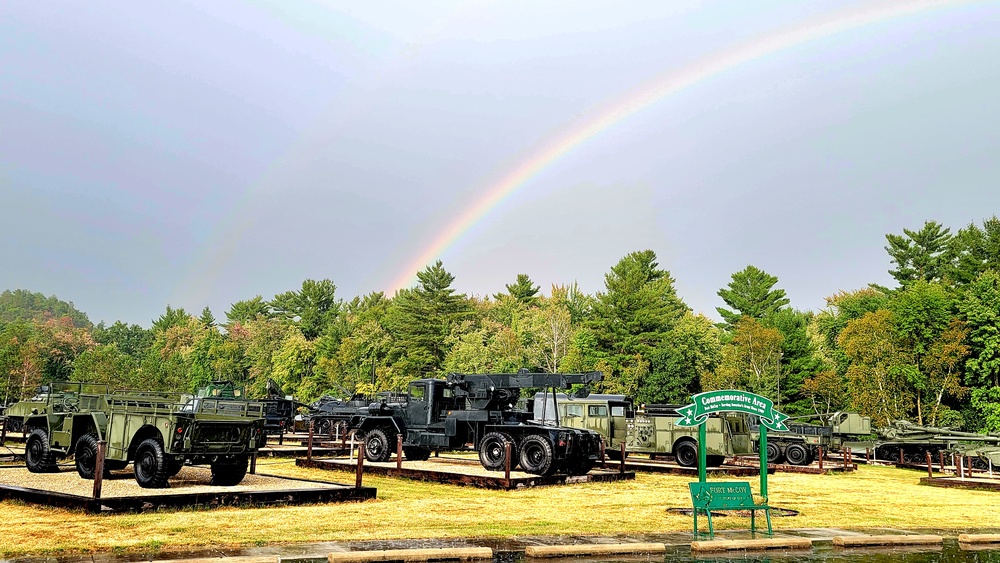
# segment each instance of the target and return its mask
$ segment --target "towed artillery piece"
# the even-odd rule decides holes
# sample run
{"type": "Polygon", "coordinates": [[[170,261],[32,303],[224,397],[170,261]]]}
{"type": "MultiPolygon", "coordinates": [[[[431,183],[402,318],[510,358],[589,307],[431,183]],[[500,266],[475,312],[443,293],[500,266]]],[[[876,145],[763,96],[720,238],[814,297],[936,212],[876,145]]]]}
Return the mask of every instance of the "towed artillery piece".
{"type": "Polygon", "coordinates": [[[503,471],[509,462],[511,470],[519,466],[527,473],[542,475],[563,472],[573,475],[585,475],[599,461],[601,436],[595,431],[535,422],[531,412],[516,407],[523,388],[570,389],[573,384],[588,385],[603,378],[602,373],[572,374],[531,373],[522,371],[508,374],[448,374],[446,379],[418,379],[410,383],[406,394],[388,397],[382,402],[370,405],[365,414],[360,414],[350,423],[365,444],[365,458],[373,462],[388,461],[397,440],[401,437],[403,451],[410,460],[427,460],[432,451],[453,450],[477,451],[483,468],[493,471],[503,471]]]}
{"type": "Polygon", "coordinates": [[[948,427],[937,427],[920,425],[902,420],[891,421],[888,426],[876,429],[879,439],[875,447],[875,458],[895,462],[922,463],[929,451],[933,459],[937,459],[940,453],[965,452],[975,451],[977,447],[984,452],[989,450],[988,445],[999,446],[994,450],[1000,450],[1000,436],[958,431],[948,427]]]}
{"type": "Polygon", "coordinates": [[[106,440],[105,471],[123,469],[133,462],[135,479],[140,486],[148,488],[164,488],[169,478],[179,472],[184,464],[211,464],[212,485],[234,485],[241,482],[247,471],[250,457],[258,451],[263,431],[263,405],[253,402],[174,394],[121,391],[109,393],[106,385],[83,383],[53,383],[47,398],[45,411],[27,417],[24,424],[26,433],[25,458],[28,470],[35,473],[55,472],[58,459],[73,456],[78,474],[83,478],[92,479],[96,471],[98,441],[106,440]]]}

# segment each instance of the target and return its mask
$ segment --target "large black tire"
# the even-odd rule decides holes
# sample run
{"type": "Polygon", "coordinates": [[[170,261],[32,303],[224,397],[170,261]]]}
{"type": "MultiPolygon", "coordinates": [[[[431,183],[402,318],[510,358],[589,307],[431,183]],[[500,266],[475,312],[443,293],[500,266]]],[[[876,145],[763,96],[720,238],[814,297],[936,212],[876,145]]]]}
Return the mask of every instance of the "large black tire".
{"type": "Polygon", "coordinates": [[[790,444],[785,451],[785,456],[789,464],[794,465],[807,465],[810,461],[810,455],[808,450],[803,444],[790,444]]]}
{"type": "Polygon", "coordinates": [[[404,455],[407,460],[416,461],[425,461],[430,458],[431,450],[423,447],[415,446],[404,446],[403,449],[404,455]]]}
{"type": "MultiPolygon", "coordinates": [[[[91,480],[95,478],[98,444],[98,440],[95,434],[90,433],[80,436],[75,446],[74,452],[76,470],[81,478],[91,480]]],[[[108,470],[105,463],[105,471],[108,470]]]]}
{"type": "Polygon", "coordinates": [[[531,474],[543,475],[549,475],[555,470],[553,448],[547,437],[540,435],[529,435],[522,441],[520,449],[520,465],[524,471],[531,474]]]}
{"type": "Polygon", "coordinates": [[[141,442],[137,448],[133,465],[135,478],[138,484],[144,488],[165,488],[169,477],[168,466],[163,447],[156,438],[147,438],[141,442]]]}
{"type": "Polygon", "coordinates": [[[505,469],[507,460],[506,453],[506,447],[509,443],[511,447],[511,468],[517,467],[516,461],[518,453],[513,440],[509,435],[501,432],[490,432],[484,436],[480,443],[479,450],[479,458],[481,463],[484,468],[490,471],[501,471],[505,469]]]}
{"type": "Polygon", "coordinates": [[[320,418],[315,421],[314,428],[314,435],[332,436],[333,425],[330,419],[324,419],[320,418]]]}
{"type": "Polygon", "coordinates": [[[249,464],[249,458],[246,456],[239,456],[233,459],[221,460],[216,462],[211,465],[212,477],[211,484],[217,486],[234,486],[241,482],[244,478],[247,472],[249,464]]]}
{"type": "Polygon", "coordinates": [[[684,467],[697,467],[698,463],[698,448],[695,442],[686,440],[679,443],[676,447],[674,453],[678,464],[684,467]]]}
{"type": "Polygon", "coordinates": [[[782,453],[779,445],[775,443],[768,443],[766,448],[767,458],[767,462],[773,464],[781,463],[782,458],[782,453]]]}
{"type": "Polygon", "coordinates": [[[56,458],[55,453],[51,451],[47,431],[41,428],[35,428],[27,436],[25,447],[25,454],[26,466],[29,471],[33,473],[48,473],[57,471],[56,458]]]}
{"type": "Polygon", "coordinates": [[[380,428],[374,428],[365,434],[365,457],[367,461],[374,462],[384,462],[389,460],[392,450],[389,446],[389,439],[384,429],[380,428]]]}

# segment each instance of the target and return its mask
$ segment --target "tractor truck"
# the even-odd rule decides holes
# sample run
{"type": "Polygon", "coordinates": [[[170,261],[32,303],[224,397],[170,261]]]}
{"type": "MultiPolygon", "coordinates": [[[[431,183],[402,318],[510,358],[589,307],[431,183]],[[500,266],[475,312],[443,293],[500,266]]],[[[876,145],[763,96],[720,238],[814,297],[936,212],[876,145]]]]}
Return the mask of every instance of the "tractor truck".
{"type": "Polygon", "coordinates": [[[367,413],[354,420],[352,425],[364,442],[366,459],[373,462],[387,461],[395,449],[398,437],[402,437],[402,448],[408,460],[427,460],[433,450],[477,450],[482,467],[492,471],[502,471],[509,464],[512,470],[518,466],[527,473],[545,475],[560,472],[576,475],[586,474],[599,461],[601,437],[594,431],[532,421],[532,412],[516,407],[523,388],[567,389],[578,384],[586,386],[602,379],[602,373],[569,374],[531,373],[523,370],[517,373],[475,374],[449,373],[445,379],[418,379],[409,384],[408,393],[369,405],[367,413]]]}

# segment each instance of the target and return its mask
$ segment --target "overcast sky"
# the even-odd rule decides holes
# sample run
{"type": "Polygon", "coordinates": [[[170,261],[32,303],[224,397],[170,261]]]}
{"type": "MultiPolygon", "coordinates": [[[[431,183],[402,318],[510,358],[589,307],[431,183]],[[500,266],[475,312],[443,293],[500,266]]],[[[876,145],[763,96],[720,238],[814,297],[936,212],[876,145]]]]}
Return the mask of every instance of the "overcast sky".
{"type": "MultiPolygon", "coordinates": [[[[343,299],[390,287],[453,220],[474,206],[495,182],[565,132],[651,81],[761,38],[853,10],[892,7],[908,2],[755,1],[651,2],[500,0],[492,2],[92,1],[82,2],[0,2],[0,289],[28,289],[71,301],[95,322],[120,320],[147,326],[171,304],[197,314],[207,305],[221,321],[233,302],[298,289],[304,279],[332,279],[343,299]]],[[[777,276],[795,308],[819,310],[827,296],[874,282],[891,285],[884,235],[935,220],[955,229],[1000,213],[1000,2],[953,2],[800,43],[708,77],[593,136],[520,186],[438,255],[462,292],[490,296],[523,272],[543,287],[577,281],[586,293],[603,290],[605,273],[628,252],[652,248],[677,281],[678,293],[696,311],[716,317],[717,291],[749,263],[777,276]]]]}

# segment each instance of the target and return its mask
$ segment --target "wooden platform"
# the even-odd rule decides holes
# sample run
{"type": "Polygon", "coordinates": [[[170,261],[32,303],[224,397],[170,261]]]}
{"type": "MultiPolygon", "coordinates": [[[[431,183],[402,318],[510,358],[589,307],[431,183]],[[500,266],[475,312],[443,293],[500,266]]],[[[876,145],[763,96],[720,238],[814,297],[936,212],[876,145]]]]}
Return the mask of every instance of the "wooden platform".
{"type": "MultiPolygon", "coordinates": [[[[769,473],[791,473],[824,475],[836,473],[844,473],[854,471],[858,468],[855,464],[850,464],[845,467],[841,460],[824,460],[823,467],[820,469],[818,462],[803,466],[787,464],[768,464],[768,469],[769,473]]],[[[747,467],[752,467],[756,472],[759,467],[759,463],[747,458],[742,458],[736,457],[732,463],[747,467]]]]}
{"type": "Polygon", "coordinates": [[[952,488],[979,490],[1000,491],[1000,478],[996,479],[991,479],[985,476],[960,479],[954,476],[942,476],[933,478],[925,477],[921,478],[919,483],[923,485],[952,488]]]}
{"type": "MultiPolygon", "coordinates": [[[[680,466],[675,462],[670,462],[663,460],[639,459],[629,456],[624,464],[627,471],[697,476],[698,472],[697,468],[680,466]]],[[[707,468],[708,475],[725,475],[742,477],[759,475],[759,468],[755,466],[746,466],[725,464],[720,466],[707,468]]],[[[607,470],[617,471],[621,461],[607,461],[607,470]]],[[[774,469],[769,467],[769,473],[773,473],[774,469]]]]}
{"type": "MultiPolygon", "coordinates": [[[[506,490],[537,486],[558,485],[592,482],[605,482],[635,479],[635,473],[631,471],[621,472],[609,469],[605,470],[595,469],[586,475],[572,476],[558,474],[549,476],[540,476],[512,470],[510,480],[504,479],[504,473],[485,470],[477,460],[449,458],[430,458],[426,461],[404,461],[401,469],[397,469],[396,460],[379,463],[365,462],[363,466],[364,473],[451,484],[506,490]]],[[[331,470],[356,472],[358,461],[342,458],[305,460],[300,458],[295,461],[297,466],[331,470]]]]}
{"type": "Polygon", "coordinates": [[[231,505],[283,505],[375,499],[376,489],[369,487],[358,488],[338,483],[297,479],[263,474],[247,475],[240,484],[230,487],[210,486],[211,472],[209,468],[188,466],[169,481],[169,489],[142,489],[135,481],[130,469],[117,472],[104,479],[102,499],[92,499],[93,481],[81,479],[74,470],[67,467],[56,473],[35,474],[22,467],[0,467],[0,499],[16,499],[39,504],[82,509],[93,512],[140,511],[184,507],[212,508],[231,505]]]}

